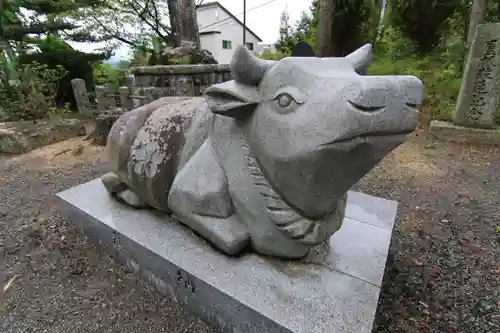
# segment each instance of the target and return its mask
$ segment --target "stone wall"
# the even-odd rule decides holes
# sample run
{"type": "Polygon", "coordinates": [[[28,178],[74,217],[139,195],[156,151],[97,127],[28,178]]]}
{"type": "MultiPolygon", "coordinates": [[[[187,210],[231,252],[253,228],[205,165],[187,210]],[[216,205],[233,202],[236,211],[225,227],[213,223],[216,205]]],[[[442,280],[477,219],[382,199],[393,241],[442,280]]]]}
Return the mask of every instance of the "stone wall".
{"type": "Polygon", "coordinates": [[[104,86],[95,87],[95,92],[88,92],[85,81],[81,79],[73,79],[72,84],[79,113],[83,115],[93,117],[106,111],[118,109],[130,110],[151,102],[162,97],[171,96],[201,96],[206,88],[214,84],[232,80],[229,65],[167,65],[163,66],[152,66],[136,67],[131,69],[133,75],[126,76],[122,86],[117,90],[104,86]]]}
{"type": "Polygon", "coordinates": [[[167,65],[163,66],[149,66],[132,68],[132,72],[134,76],[134,95],[145,95],[149,100],[153,100],[167,96],[198,96],[202,95],[205,89],[211,85],[231,80],[232,78],[230,71],[229,65],[167,65]]]}

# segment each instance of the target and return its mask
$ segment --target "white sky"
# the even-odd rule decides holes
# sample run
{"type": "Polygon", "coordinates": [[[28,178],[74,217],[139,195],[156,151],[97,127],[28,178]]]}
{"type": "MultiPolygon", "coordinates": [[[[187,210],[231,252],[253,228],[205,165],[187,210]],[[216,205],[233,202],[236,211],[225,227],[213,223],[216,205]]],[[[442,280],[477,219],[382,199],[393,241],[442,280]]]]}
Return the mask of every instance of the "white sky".
{"type": "MultiPolygon", "coordinates": [[[[247,26],[261,38],[262,38],[264,43],[273,43],[277,41],[279,34],[279,26],[281,13],[284,9],[288,10],[290,17],[290,24],[299,19],[302,11],[308,11],[312,0],[246,0],[247,12],[247,26]],[[252,10],[252,8],[263,5],[264,6],[252,10]]],[[[218,0],[222,5],[233,14],[243,21],[243,0],[218,0]]],[[[70,43],[77,49],[88,52],[98,48],[96,44],[91,45],[79,43],[70,43]]],[[[119,59],[127,55],[129,49],[124,47],[115,51],[115,58],[119,59]]],[[[205,0],[204,3],[212,2],[209,0],[205,0]]]]}

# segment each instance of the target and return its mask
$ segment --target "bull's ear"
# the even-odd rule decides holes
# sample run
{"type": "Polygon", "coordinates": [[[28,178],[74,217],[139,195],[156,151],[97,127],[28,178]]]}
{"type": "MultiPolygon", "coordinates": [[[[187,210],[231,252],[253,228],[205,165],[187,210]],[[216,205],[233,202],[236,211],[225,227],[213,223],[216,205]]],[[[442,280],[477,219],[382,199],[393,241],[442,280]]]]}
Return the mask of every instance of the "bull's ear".
{"type": "Polygon", "coordinates": [[[360,48],[345,57],[352,65],[354,69],[358,74],[363,75],[367,74],[368,67],[372,60],[372,44],[366,44],[360,48]]]}
{"type": "Polygon", "coordinates": [[[206,89],[204,93],[209,107],[212,112],[226,116],[236,118],[241,118],[252,112],[260,101],[260,99],[257,87],[241,84],[233,80],[214,85],[206,89]]]}

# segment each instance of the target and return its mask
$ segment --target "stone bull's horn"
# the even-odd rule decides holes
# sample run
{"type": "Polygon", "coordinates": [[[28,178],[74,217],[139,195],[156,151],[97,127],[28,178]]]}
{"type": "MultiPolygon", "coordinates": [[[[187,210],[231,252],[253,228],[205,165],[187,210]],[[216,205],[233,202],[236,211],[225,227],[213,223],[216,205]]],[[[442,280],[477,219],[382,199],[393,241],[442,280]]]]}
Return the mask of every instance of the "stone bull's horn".
{"type": "Polygon", "coordinates": [[[230,66],[230,68],[235,80],[240,83],[250,85],[258,85],[264,76],[267,70],[276,64],[276,61],[267,61],[256,57],[248,50],[246,46],[240,45],[235,51],[230,66]]]}
{"type": "Polygon", "coordinates": [[[372,44],[366,44],[360,48],[345,57],[345,59],[349,61],[352,65],[355,70],[358,74],[366,74],[368,67],[372,60],[372,44]]]}

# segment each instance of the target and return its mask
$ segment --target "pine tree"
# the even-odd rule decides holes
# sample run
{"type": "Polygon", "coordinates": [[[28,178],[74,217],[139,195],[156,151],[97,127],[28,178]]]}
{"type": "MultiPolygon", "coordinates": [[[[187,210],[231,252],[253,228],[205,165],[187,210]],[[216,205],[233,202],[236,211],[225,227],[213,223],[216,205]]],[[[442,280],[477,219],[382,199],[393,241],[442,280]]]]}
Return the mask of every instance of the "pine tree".
{"type": "Polygon", "coordinates": [[[279,33],[280,36],[278,41],[275,45],[276,49],[285,55],[289,55],[294,46],[296,42],[294,38],[294,30],[289,21],[289,14],[285,9],[281,14],[280,20],[279,33]]]}
{"type": "MultiPolygon", "coordinates": [[[[19,83],[18,74],[21,64],[30,64],[34,61],[45,65],[52,70],[60,65],[73,72],[72,76],[65,77],[65,81],[67,81],[76,76],[92,81],[91,61],[105,59],[110,54],[88,54],[74,50],[66,41],[83,41],[94,42],[99,40],[90,33],[82,30],[69,18],[69,14],[83,8],[98,5],[98,0],[0,0],[0,60],[2,67],[0,74],[0,88],[11,95],[20,94],[16,89],[19,83]]],[[[63,82],[59,82],[58,99],[59,104],[66,102],[72,102],[73,97],[71,91],[68,92],[69,82],[63,82]]]]}

